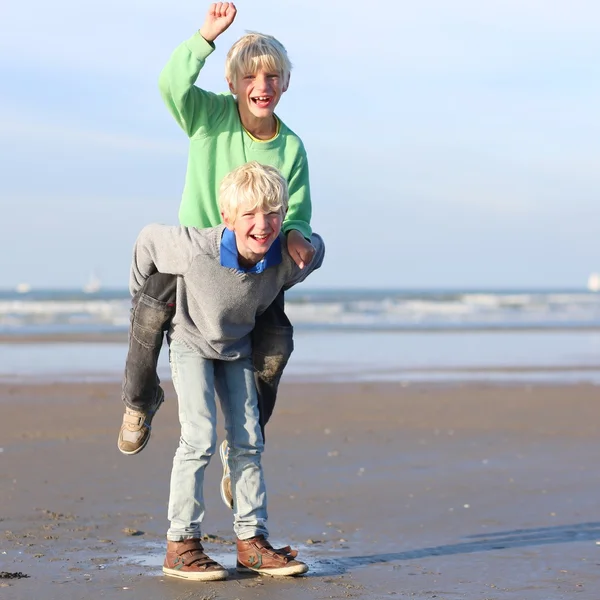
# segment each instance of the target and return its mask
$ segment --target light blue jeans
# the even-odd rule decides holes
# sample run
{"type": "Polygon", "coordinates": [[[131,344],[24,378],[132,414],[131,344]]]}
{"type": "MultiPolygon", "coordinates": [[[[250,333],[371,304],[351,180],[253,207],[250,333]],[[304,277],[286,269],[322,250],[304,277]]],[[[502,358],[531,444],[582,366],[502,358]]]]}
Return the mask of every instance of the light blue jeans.
{"type": "Polygon", "coordinates": [[[239,540],[261,535],[267,536],[267,499],[261,463],[261,454],[263,450],[263,438],[261,433],[253,366],[250,358],[233,361],[216,361],[205,359],[182,343],[172,340],[170,347],[170,359],[173,383],[178,397],[181,438],[174,459],[171,477],[168,516],[170,527],[167,533],[168,540],[179,541],[200,536],[205,510],[203,495],[204,472],[216,448],[216,393],[220,398],[229,448],[229,464],[234,505],[234,531],[239,540]]]}

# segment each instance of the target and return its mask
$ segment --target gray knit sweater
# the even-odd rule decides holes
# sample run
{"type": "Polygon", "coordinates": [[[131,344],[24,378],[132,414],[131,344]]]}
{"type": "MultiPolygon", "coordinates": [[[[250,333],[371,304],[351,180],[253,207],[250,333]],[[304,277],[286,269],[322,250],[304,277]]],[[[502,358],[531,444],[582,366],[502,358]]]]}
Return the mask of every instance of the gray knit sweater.
{"type": "Polygon", "coordinates": [[[302,281],[314,270],[321,266],[324,255],[324,244],[320,236],[313,234],[311,241],[317,250],[313,261],[302,270],[298,268],[288,253],[285,239],[282,234],[282,262],[259,273],[246,273],[222,266],[220,259],[220,246],[224,225],[203,229],[153,224],[144,228],[136,240],[130,277],[130,292],[135,295],[149,276],[156,272],[178,275],[176,310],[169,333],[170,338],[182,342],[207,359],[234,360],[251,355],[250,333],[254,327],[256,317],[267,309],[282,289],[287,289],[302,281]]]}

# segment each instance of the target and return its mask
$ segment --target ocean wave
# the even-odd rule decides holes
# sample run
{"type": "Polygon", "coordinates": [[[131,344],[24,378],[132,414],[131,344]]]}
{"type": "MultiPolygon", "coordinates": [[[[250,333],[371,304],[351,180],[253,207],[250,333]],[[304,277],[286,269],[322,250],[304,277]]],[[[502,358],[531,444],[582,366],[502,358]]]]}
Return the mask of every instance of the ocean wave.
{"type": "MultiPolygon", "coordinates": [[[[301,290],[292,290],[286,294],[286,311],[295,327],[323,329],[422,330],[438,329],[539,328],[600,327],[600,295],[588,292],[570,291],[500,291],[494,292],[460,291],[328,290],[301,290]]],[[[130,299],[125,290],[107,291],[92,295],[66,290],[56,290],[18,294],[14,292],[0,292],[0,333],[25,334],[40,332],[64,333],[79,332],[126,331],[129,323],[130,299]]]]}

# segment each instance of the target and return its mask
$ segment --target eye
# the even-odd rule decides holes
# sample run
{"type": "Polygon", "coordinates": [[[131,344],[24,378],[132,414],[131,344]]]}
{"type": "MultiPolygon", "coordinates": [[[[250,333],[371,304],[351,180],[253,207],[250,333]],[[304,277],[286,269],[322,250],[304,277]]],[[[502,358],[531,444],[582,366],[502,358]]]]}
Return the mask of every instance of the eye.
{"type": "Polygon", "coordinates": [[[243,77],[244,80],[251,80],[255,78],[255,75],[249,74],[243,77]]]}

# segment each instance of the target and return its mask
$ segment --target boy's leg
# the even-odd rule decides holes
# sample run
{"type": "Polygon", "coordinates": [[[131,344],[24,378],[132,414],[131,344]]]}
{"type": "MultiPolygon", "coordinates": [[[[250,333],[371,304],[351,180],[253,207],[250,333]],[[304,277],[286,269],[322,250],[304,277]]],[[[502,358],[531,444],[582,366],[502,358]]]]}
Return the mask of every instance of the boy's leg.
{"type": "Polygon", "coordinates": [[[234,498],[234,530],[238,538],[248,538],[260,535],[268,536],[268,532],[266,527],[267,515],[266,492],[261,463],[261,455],[263,448],[263,440],[260,426],[253,367],[251,358],[232,361],[220,361],[215,364],[216,379],[215,383],[224,416],[229,450],[227,458],[231,475],[231,488],[234,498]]]}
{"type": "Polygon", "coordinates": [[[297,575],[308,572],[308,565],[296,559],[297,553],[289,547],[275,549],[267,540],[267,495],[260,458],[263,450],[263,444],[254,376],[254,368],[250,359],[221,363],[216,364],[216,381],[224,416],[229,446],[228,460],[231,473],[231,484],[234,500],[233,508],[234,530],[237,537],[237,570],[282,576],[297,575]]]}
{"type": "MultiPolygon", "coordinates": [[[[252,335],[252,357],[255,374],[255,383],[258,396],[259,419],[262,433],[265,441],[265,426],[273,412],[279,385],[283,371],[293,351],[293,328],[284,311],[284,295],[281,291],[276,299],[263,314],[258,317],[252,335]]],[[[221,481],[221,496],[226,505],[233,509],[233,498],[231,490],[229,467],[227,459],[228,449],[227,442],[223,442],[220,447],[220,454],[223,465],[223,475],[221,481]]]]}
{"type": "Polygon", "coordinates": [[[200,540],[202,523],[205,509],[203,497],[204,472],[215,450],[216,440],[216,409],[214,387],[214,364],[188,348],[185,344],[173,341],[170,350],[170,357],[173,383],[177,393],[181,431],[180,443],[175,454],[171,476],[168,515],[170,526],[167,533],[167,551],[163,571],[168,575],[182,578],[200,580],[216,580],[225,578],[229,572],[204,553],[200,540]]]}
{"type": "Polygon", "coordinates": [[[252,335],[252,356],[255,372],[255,380],[258,397],[261,429],[265,440],[265,427],[273,412],[277,396],[278,388],[284,369],[288,362],[293,350],[293,328],[284,310],[284,295],[283,290],[263,314],[258,317],[252,335]]]}
{"type": "Polygon", "coordinates": [[[122,425],[119,433],[118,446],[120,451],[126,454],[136,454],[144,448],[150,436],[152,418],[164,398],[157,373],[157,363],[163,340],[164,333],[169,327],[175,308],[176,284],[177,278],[172,275],[157,273],[148,278],[134,299],[130,322],[129,344],[122,389],[122,399],[126,407],[122,425]]]}
{"type": "Polygon", "coordinates": [[[309,566],[295,559],[298,554],[290,548],[274,549],[267,540],[267,498],[261,462],[263,446],[254,376],[254,368],[250,359],[216,363],[216,383],[224,416],[229,447],[228,458],[231,475],[231,485],[234,498],[234,528],[237,538],[237,570],[250,570],[260,573],[278,576],[298,575],[307,571],[309,566]]]}

